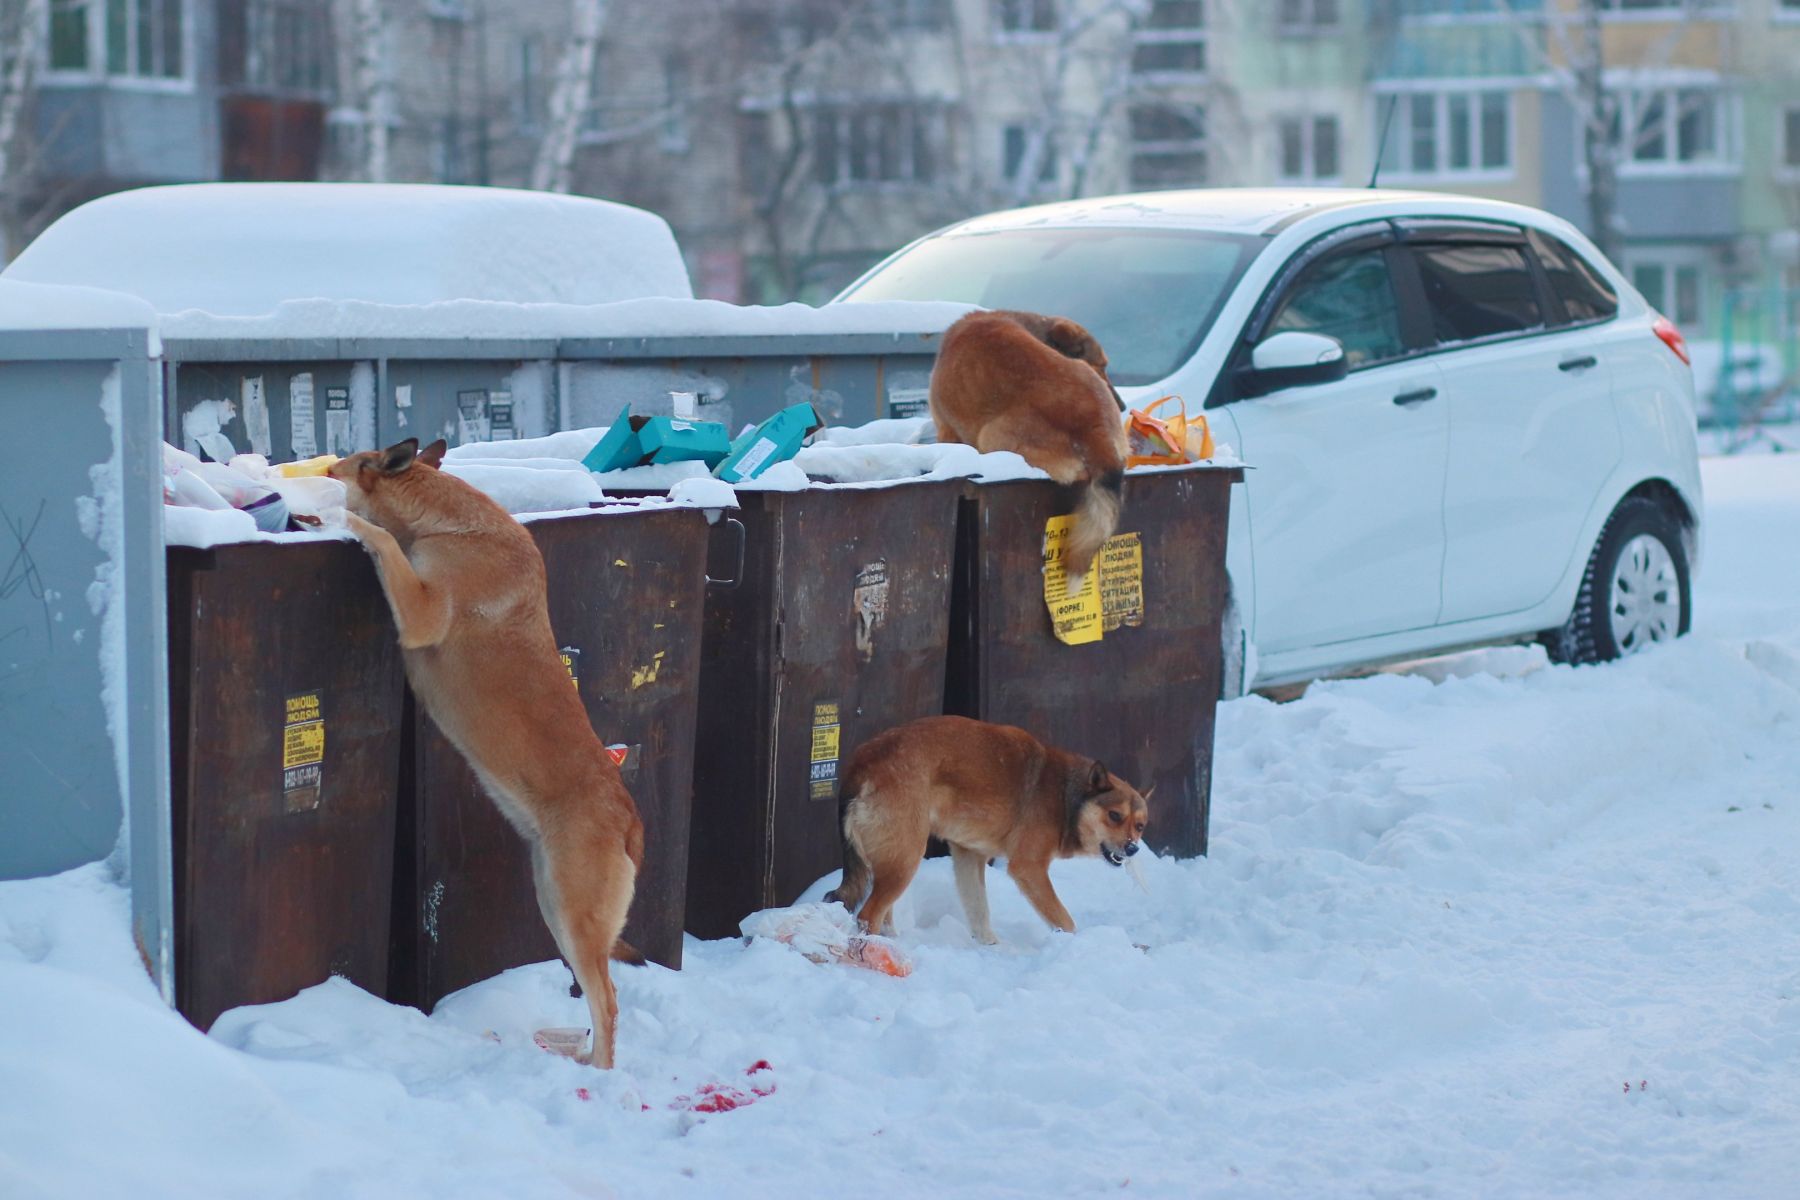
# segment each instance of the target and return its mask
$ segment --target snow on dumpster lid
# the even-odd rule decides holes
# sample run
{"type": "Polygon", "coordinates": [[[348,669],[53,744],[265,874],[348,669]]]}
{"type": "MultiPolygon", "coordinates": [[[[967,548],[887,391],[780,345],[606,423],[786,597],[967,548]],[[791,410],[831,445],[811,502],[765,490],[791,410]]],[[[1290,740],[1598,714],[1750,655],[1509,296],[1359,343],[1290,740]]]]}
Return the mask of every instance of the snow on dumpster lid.
{"type": "Polygon", "coordinates": [[[116,292],[89,287],[68,287],[26,283],[0,277],[0,331],[39,331],[77,329],[155,329],[158,321],[154,310],[140,299],[116,292]]]}
{"type": "Polygon", "coordinates": [[[597,199],[516,190],[425,185],[232,183],[165,186],[116,193],[82,205],[52,224],[3,272],[6,279],[112,289],[142,298],[161,314],[195,310],[231,317],[270,314],[284,301],[302,299],[352,300],[391,305],[422,305],[454,300],[590,305],[646,297],[691,298],[693,289],[667,222],[649,212],[597,199]]]}

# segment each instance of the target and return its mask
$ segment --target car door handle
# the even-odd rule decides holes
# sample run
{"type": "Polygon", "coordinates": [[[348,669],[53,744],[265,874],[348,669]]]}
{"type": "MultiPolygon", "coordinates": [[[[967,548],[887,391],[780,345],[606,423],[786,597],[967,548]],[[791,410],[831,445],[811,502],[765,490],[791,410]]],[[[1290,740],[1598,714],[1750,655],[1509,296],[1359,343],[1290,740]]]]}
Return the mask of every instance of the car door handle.
{"type": "Polygon", "coordinates": [[[1438,390],[1434,387],[1426,387],[1416,390],[1397,394],[1392,398],[1394,404],[1405,407],[1434,399],[1438,390]]]}
{"type": "Polygon", "coordinates": [[[1559,364],[1559,370],[1566,372],[1571,372],[1583,370],[1597,366],[1597,357],[1590,355],[1567,359],[1559,364]]]}

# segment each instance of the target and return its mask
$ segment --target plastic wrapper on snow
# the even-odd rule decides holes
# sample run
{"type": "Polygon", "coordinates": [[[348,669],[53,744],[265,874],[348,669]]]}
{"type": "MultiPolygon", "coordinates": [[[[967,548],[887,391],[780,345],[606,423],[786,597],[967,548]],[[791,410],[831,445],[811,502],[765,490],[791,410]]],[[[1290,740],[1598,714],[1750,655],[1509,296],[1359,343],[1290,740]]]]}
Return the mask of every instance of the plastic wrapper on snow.
{"type": "Polygon", "coordinates": [[[735,490],[731,485],[707,475],[679,481],[669,491],[670,502],[707,509],[739,508],[735,490]]]}
{"type": "Polygon", "coordinates": [[[560,432],[538,437],[496,441],[471,442],[449,448],[445,455],[445,462],[485,460],[568,460],[577,463],[590,452],[607,431],[607,427],[602,426],[560,432]]]}
{"type": "Polygon", "coordinates": [[[163,516],[165,545],[200,548],[258,540],[259,531],[253,518],[248,514],[228,507],[219,509],[165,505],[163,516]]]}
{"type": "Polygon", "coordinates": [[[876,445],[922,445],[936,442],[934,422],[930,417],[877,419],[859,426],[829,426],[819,431],[814,438],[814,445],[853,446],[876,445]]]}
{"type": "Polygon", "coordinates": [[[706,466],[698,461],[691,460],[662,464],[650,464],[602,473],[595,476],[602,486],[615,492],[628,491],[668,491],[685,481],[712,478],[706,466]]]}
{"type": "Polygon", "coordinates": [[[550,512],[584,508],[606,500],[605,494],[595,476],[585,471],[545,470],[492,463],[470,465],[446,461],[442,470],[478,488],[512,514],[550,512]]]}
{"type": "Polygon", "coordinates": [[[812,962],[851,965],[902,978],[912,972],[911,960],[891,939],[863,933],[856,918],[836,902],[807,904],[764,910],[752,914],[740,921],[740,930],[746,937],[767,939],[789,945],[812,962]]]}

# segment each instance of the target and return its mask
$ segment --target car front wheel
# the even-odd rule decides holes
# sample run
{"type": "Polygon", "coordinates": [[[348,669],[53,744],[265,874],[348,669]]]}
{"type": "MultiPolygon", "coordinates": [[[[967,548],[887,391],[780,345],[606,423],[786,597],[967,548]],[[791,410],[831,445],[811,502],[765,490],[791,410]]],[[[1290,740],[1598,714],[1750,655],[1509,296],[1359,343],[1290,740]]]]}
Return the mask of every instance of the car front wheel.
{"type": "Polygon", "coordinates": [[[1572,615],[1562,628],[1546,632],[1542,639],[1553,661],[1579,664],[1610,661],[1687,634],[1692,619],[1689,571],[1679,525],[1666,507],[1647,497],[1636,496],[1623,500],[1610,517],[1588,562],[1572,615]]]}

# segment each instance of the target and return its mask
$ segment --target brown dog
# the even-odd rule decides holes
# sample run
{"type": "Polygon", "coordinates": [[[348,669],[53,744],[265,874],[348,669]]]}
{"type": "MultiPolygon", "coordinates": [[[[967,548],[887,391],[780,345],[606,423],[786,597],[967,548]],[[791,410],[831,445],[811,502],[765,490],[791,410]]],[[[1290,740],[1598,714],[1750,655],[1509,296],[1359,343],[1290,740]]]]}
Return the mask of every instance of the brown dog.
{"type": "Polygon", "coordinates": [[[1048,866],[1056,857],[1101,856],[1117,867],[1137,851],[1147,817],[1147,798],[1093,760],[1045,745],[1023,729],[950,716],[921,719],[888,731],[861,745],[851,757],[843,781],[848,798],[844,821],[844,882],[826,897],[854,910],[867,894],[858,917],[870,931],[891,931],[891,908],[915,875],[932,835],[950,845],[958,893],[975,939],[994,944],[986,896],[985,871],[990,857],[1005,856],[1008,872],[1037,912],[1054,928],[1073,933],[1075,924],[1049,882],[1048,866]]]}
{"type": "Polygon", "coordinates": [[[1097,341],[1085,328],[1065,318],[1007,311],[966,314],[945,331],[930,382],[929,403],[939,442],[962,442],[982,451],[1014,451],[1059,483],[1081,487],[1069,549],[1070,576],[1083,576],[1103,543],[1117,529],[1128,440],[1118,413],[1124,408],[1106,375],[1107,360],[1097,341]]]}
{"type": "Polygon", "coordinates": [[[496,805],[530,844],[539,909],[588,999],[595,1043],[583,1060],[609,1069],[613,1064],[618,999],[607,966],[626,918],[643,854],[643,830],[636,809],[561,663],[548,618],[544,563],[530,534],[506,511],[474,487],[437,469],[446,447],[440,439],[420,453],[414,438],[381,451],[359,452],[331,466],[329,474],[347,484],[347,523],[373,557],[398,630],[410,684],[432,719],[469,762],[496,805]]]}

